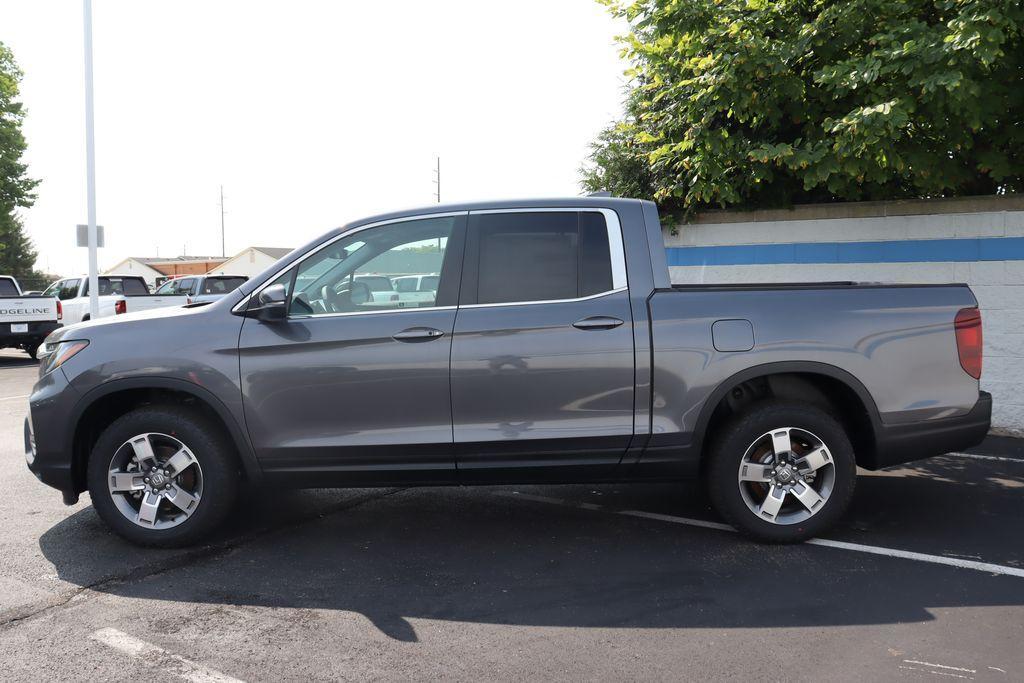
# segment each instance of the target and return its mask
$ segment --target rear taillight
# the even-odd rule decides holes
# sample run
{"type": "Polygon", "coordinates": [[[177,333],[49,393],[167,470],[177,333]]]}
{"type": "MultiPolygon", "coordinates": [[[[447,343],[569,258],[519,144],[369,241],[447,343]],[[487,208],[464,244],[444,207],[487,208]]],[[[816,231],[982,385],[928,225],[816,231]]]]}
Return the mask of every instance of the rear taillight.
{"type": "Polygon", "coordinates": [[[114,308],[115,314],[126,314],[126,301],[122,299],[115,302],[114,308]]]}
{"type": "Polygon", "coordinates": [[[61,301],[56,299],[57,320],[60,321],[62,320],[63,314],[61,301]]]}
{"type": "Polygon", "coordinates": [[[978,308],[963,308],[957,314],[955,320],[955,331],[960,364],[967,373],[976,379],[980,379],[982,373],[983,351],[982,318],[978,308]]]}

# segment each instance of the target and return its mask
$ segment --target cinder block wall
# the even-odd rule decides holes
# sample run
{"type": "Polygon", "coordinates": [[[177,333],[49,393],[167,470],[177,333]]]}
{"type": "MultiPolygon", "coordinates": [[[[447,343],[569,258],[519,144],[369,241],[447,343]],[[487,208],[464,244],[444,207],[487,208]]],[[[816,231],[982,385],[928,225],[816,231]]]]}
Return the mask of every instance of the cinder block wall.
{"type": "Polygon", "coordinates": [[[843,280],[913,283],[967,282],[973,289],[984,315],[985,357],[982,386],[994,395],[993,432],[1024,436],[1024,209],[1024,199],[1013,196],[800,206],[794,209],[751,212],[720,211],[701,214],[694,223],[678,226],[678,235],[664,234],[673,283],[789,282],[843,280]]]}

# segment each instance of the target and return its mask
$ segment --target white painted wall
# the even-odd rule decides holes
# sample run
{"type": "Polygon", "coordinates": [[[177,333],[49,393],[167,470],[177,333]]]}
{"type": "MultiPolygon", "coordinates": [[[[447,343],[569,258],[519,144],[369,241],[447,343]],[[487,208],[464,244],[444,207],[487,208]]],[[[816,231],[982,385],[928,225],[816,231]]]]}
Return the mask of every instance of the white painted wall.
{"type": "MultiPolygon", "coordinates": [[[[1001,261],[827,264],[790,264],[669,267],[673,283],[795,282],[831,280],[876,281],[900,283],[931,283],[966,282],[972,287],[982,311],[985,348],[982,388],[993,394],[993,432],[1024,436],[1024,260],[1001,261]]],[[[774,220],[734,222],[738,214],[718,214],[731,222],[706,222],[680,226],[678,236],[665,235],[666,247],[710,246],[802,242],[848,242],[926,239],[961,237],[1024,237],[1024,210],[920,215],[877,216],[861,218],[820,218],[805,220],[774,220]]],[[[707,214],[701,221],[712,221],[716,214],[707,214]]]]}
{"type": "Polygon", "coordinates": [[[250,277],[257,275],[278,260],[258,250],[250,248],[243,251],[209,272],[213,275],[239,275],[250,277]]]}

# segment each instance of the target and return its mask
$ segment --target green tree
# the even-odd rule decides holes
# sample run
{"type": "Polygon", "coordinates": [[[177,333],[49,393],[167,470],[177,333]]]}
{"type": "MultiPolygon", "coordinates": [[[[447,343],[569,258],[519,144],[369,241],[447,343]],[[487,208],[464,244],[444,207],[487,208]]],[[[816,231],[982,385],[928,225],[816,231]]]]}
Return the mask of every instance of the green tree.
{"type": "Polygon", "coordinates": [[[22,75],[9,49],[0,41],[0,273],[13,275],[18,278],[30,279],[35,276],[33,266],[37,255],[29,238],[25,235],[18,211],[30,207],[35,199],[34,190],[39,182],[28,177],[26,165],[21,161],[26,145],[21,129],[24,113],[21,103],[17,101],[19,83],[22,75]]]}
{"type": "Polygon", "coordinates": [[[707,207],[770,207],[799,203],[1021,192],[1024,183],[1024,2],[1011,0],[599,0],[630,22],[630,34],[619,38],[632,65],[624,119],[604,131],[594,143],[589,163],[581,170],[584,189],[655,198],[666,214],[676,216],[707,207]]]}

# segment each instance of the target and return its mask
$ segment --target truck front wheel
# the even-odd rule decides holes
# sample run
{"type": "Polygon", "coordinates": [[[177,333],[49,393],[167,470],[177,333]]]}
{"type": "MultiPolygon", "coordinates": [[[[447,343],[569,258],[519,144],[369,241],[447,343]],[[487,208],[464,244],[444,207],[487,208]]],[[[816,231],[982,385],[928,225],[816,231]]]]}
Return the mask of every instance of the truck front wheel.
{"type": "Polygon", "coordinates": [[[705,470],[710,498],[717,511],[737,529],[756,540],[777,543],[792,543],[807,540],[832,527],[849,506],[855,486],[856,466],[852,446],[841,424],[820,408],[807,404],[768,399],[733,417],[718,432],[711,443],[705,470]]]}
{"type": "Polygon", "coordinates": [[[126,539],[137,544],[168,547],[193,544],[203,539],[223,522],[235,500],[240,474],[229,445],[218,429],[195,411],[163,406],[151,406],[137,409],[119,418],[103,431],[90,455],[87,471],[88,488],[95,510],[107,525],[126,539]]]}

